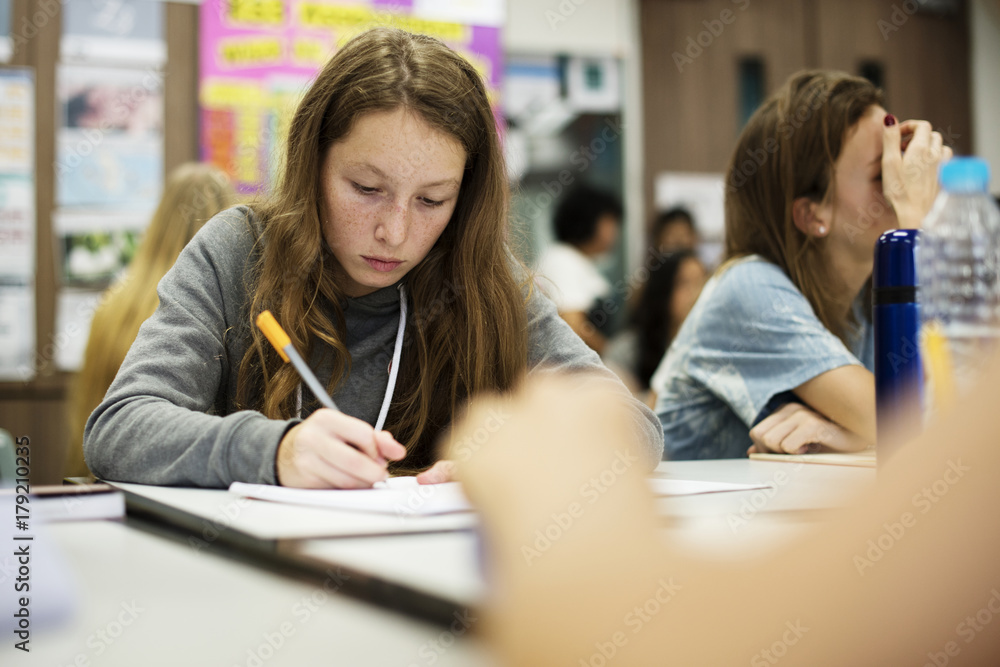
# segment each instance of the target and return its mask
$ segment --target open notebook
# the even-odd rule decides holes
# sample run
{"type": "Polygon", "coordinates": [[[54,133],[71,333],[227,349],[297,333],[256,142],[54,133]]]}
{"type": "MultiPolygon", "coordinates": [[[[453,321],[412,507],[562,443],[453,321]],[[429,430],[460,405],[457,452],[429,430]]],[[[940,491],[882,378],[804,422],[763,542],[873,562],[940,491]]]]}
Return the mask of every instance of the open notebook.
{"type": "MultiPolygon", "coordinates": [[[[236,482],[229,487],[229,492],[245,497],[276,502],[396,515],[403,517],[468,512],[473,511],[458,482],[429,485],[419,485],[414,477],[397,477],[378,484],[378,488],[351,490],[330,490],[300,489],[269,485],[251,484],[236,482]]],[[[766,485],[742,484],[657,478],[648,480],[652,491],[659,496],[687,495],[759,489],[766,485]]]]}

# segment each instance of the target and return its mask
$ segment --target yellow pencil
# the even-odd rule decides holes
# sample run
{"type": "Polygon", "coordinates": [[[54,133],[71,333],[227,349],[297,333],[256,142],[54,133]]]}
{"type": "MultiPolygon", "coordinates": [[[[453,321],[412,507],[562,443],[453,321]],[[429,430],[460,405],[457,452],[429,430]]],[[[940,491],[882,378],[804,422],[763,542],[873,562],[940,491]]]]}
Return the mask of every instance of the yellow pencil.
{"type": "Polygon", "coordinates": [[[955,389],[952,359],[947,339],[940,324],[935,321],[924,326],[923,347],[927,366],[929,370],[933,391],[933,402],[936,411],[940,414],[950,411],[955,401],[955,389]]]}
{"type": "Polygon", "coordinates": [[[338,410],[336,405],[292,344],[289,337],[269,311],[265,310],[258,317],[256,321],[258,326],[285,362],[291,362],[307,385],[323,406],[334,410],[338,410]]]}

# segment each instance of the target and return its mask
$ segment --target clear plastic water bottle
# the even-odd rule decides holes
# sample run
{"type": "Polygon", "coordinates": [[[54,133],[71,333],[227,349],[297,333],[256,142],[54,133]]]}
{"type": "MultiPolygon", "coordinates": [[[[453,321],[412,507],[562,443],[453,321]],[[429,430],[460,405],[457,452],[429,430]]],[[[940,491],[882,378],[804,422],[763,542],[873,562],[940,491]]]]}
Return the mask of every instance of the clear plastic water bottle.
{"type": "Polygon", "coordinates": [[[940,192],[924,222],[917,250],[917,262],[922,329],[922,354],[929,381],[928,397],[933,411],[944,410],[975,381],[979,370],[985,367],[1000,338],[1000,210],[988,192],[989,167],[983,159],[961,156],[946,163],[940,169],[940,192]]]}

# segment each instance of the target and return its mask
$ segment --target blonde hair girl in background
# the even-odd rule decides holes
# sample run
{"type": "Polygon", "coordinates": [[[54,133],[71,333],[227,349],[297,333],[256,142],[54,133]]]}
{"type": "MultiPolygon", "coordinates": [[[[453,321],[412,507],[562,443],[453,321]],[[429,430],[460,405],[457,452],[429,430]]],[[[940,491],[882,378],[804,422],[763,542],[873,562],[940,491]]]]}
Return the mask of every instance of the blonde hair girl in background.
{"type": "Polygon", "coordinates": [[[181,251],[207,220],[235,203],[236,196],[226,175],[216,167],[197,163],[186,163],[174,169],[168,177],[161,199],[139,247],[123,278],[109,289],[95,313],[81,371],[72,385],[70,396],[70,440],[65,469],[66,476],[84,476],[90,473],[84,461],[82,445],[84,426],[90,414],[102,400],[135,338],[142,323],[155,311],[158,304],[156,289],[161,278],[173,265],[181,251]]]}

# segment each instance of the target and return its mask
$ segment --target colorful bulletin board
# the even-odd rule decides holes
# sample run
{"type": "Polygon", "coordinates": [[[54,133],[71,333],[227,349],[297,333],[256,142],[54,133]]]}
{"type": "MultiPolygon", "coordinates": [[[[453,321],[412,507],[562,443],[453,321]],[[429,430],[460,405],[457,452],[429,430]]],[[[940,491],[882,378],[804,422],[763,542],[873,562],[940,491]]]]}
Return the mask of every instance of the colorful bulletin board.
{"type": "Polygon", "coordinates": [[[36,373],[31,361],[35,356],[35,294],[34,290],[36,221],[35,202],[35,154],[34,150],[35,86],[33,72],[26,68],[0,69],[0,381],[29,381],[36,373]]]}
{"type": "Polygon", "coordinates": [[[273,181],[281,159],[281,148],[294,107],[318,71],[340,45],[363,30],[378,25],[389,25],[437,37],[465,56],[484,74],[495,108],[499,98],[502,69],[500,34],[503,4],[496,1],[483,3],[490,11],[470,11],[467,1],[363,0],[348,3],[325,0],[204,0],[201,6],[200,67],[201,160],[217,165],[230,175],[239,192],[247,194],[265,191],[273,181]]]}

